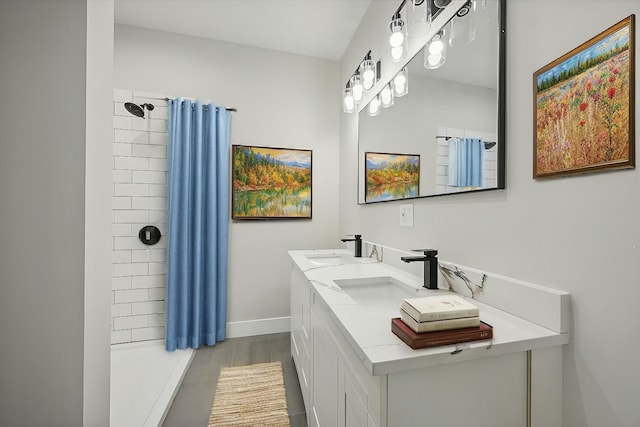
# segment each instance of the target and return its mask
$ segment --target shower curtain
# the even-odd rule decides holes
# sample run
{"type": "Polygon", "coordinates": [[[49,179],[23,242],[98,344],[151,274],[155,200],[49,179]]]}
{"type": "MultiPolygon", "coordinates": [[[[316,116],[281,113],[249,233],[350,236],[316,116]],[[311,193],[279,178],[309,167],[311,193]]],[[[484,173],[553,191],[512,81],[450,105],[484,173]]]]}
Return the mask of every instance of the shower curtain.
{"type": "Polygon", "coordinates": [[[212,345],[226,338],[227,262],[228,258],[229,178],[230,147],[229,142],[230,113],[224,108],[209,104],[177,98],[169,101],[169,181],[167,285],[166,314],[166,351],[212,345]]]}
{"type": "Polygon", "coordinates": [[[481,139],[473,138],[451,138],[449,142],[448,181],[448,186],[461,187],[482,187],[484,178],[483,174],[484,168],[484,144],[481,139]]]}

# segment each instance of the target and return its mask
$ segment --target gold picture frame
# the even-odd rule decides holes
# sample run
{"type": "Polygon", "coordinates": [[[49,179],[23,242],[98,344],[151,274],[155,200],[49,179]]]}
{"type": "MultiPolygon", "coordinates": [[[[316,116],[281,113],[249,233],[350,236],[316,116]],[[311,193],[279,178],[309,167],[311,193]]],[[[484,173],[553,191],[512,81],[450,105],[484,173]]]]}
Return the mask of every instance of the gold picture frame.
{"type": "Polygon", "coordinates": [[[618,23],[537,71],[533,75],[533,110],[534,114],[533,179],[613,169],[635,168],[634,114],[635,44],[634,25],[635,15],[631,15],[618,23]]]}

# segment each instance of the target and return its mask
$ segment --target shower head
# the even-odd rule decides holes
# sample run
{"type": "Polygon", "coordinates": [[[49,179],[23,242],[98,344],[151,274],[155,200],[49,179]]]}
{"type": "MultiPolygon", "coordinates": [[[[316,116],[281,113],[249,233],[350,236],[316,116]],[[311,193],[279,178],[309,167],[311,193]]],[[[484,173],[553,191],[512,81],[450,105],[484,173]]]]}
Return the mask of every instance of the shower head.
{"type": "Polygon", "coordinates": [[[126,110],[133,115],[137,117],[145,118],[144,108],[145,108],[149,111],[152,111],[154,109],[154,105],[149,103],[145,103],[141,105],[138,105],[134,103],[128,102],[127,101],[124,105],[126,110]]]}

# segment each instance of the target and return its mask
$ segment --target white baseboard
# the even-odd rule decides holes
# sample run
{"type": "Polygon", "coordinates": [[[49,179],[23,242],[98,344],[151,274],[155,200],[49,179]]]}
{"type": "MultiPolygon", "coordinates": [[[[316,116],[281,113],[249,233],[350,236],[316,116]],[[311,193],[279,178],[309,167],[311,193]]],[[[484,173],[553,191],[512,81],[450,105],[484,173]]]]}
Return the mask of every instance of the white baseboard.
{"type": "Polygon", "coordinates": [[[227,322],[227,338],[235,338],[269,334],[286,332],[290,332],[290,316],[285,317],[273,318],[233,322],[227,322]]]}

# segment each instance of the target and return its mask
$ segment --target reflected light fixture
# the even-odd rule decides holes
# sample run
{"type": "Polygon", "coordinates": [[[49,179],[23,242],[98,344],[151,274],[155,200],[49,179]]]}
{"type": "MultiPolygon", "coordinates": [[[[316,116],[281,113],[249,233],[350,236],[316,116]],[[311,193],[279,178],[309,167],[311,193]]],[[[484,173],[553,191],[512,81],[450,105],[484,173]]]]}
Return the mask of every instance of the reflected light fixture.
{"type": "Polygon", "coordinates": [[[370,116],[378,116],[380,113],[380,96],[379,94],[372,98],[367,107],[367,114],[370,116]]]}
{"type": "Polygon", "coordinates": [[[391,87],[391,86],[390,82],[389,84],[385,85],[379,94],[381,106],[384,108],[388,108],[394,104],[394,98],[393,91],[391,87]]]}
{"type": "Polygon", "coordinates": [[[424,49],[424,67],[427,69],[436,69],[441,67],[446,61],[446,53],[445,32],[444,29],[439,31],[427,45],[424,49]]]}
{"type": "Polygon", "coordinates": [[[433,2],[435,6],[439,8],[443,8],[447,6],[451,3],[452,0],[434,0],[433,2]]]}
{"type": "Polygon", "coordinates": [[[396,62],[400,61],[404,55],[405,51],[405,36],[404,31],[405,25],[402,19],[399,10],[394,15],[391,22],[390,26],[391,34],[389,38],[390,50],[391,56],[393,61],[396,62]]]}
{"type": "Polygon", "coordinates": [[[408,93],[408,72],[406,67],[397,73],[392,82],[392,91],[394,97],[402,97],[408,93]]]}
{"type": "Polygon", "coordinates": [[[408,0],[406,8],[406,33],[409,38],[419,38],[427,34],[431,27],[431,0],[408,0]]]}
{"type": "Polygon", "coordinates": [[[469,0],[460,8],[450,22],[449,45],[453,47],[471,43],[475,39],[476,35],[475,15],[476,3],[469,0]]]}

